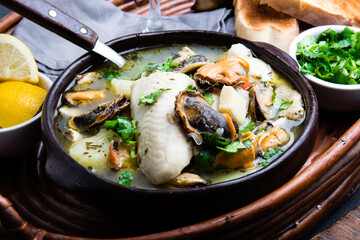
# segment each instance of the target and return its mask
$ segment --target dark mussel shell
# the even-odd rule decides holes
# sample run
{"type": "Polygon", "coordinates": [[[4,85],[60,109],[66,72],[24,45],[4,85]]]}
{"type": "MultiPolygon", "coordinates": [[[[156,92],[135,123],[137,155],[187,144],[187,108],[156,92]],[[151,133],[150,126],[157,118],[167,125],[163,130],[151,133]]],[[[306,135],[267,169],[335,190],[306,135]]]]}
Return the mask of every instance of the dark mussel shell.
{"type": "Polygon", "coordinates": [[[170,31],[164,32],[137,34],[126,36],[112,40],[107,44],[121,54],[137,50],[173,44],[197,44],[229,47],[236,43],[241,43],[251,49],[255,55],[271,65],[277,71],[288,79],[303,97],[306,113],[302,131],[291,147],[276,160],[258,171],[241,178],[212,185],[181,189],[141,189],[124,186],[108,181],[84,168],[69,156],[60,143],[55,134],[54,123],[55,112],[63,92],[70,88],[77,74],[82,73],[92,66],[102,63],[104,59],[96,54],[90,53],[84,55],[69,66],[54,83],[48,94],[43,108],[42,127],[43,136],[47,151],[47,157],[44,163],[46,173],[49,179],[66,190],[75,193],[85,201],[93,204],[109,213],[120,214],[126,218],[125,224],[136,229],[148,227],[147,233],[186,225],[210,218],[229,211],[234,210],[271,192],[283,184],[296,174],[303,164],[313,148],[317,131],[318,119],[318,110],[317,101],[313,90],[305,78],[300,74],[296,62],[284,52],[268,44],[251,42],[231,35],[205,31],[170,31]]]}
{"type": "Polygon", "coordinates": [[[231,141],[236,140],[239,136],[238,130],[238,126],[234,120],[228,115],[225,116],[219,112],[213,109],[210,103],[198,92],[191,90],[185,90],[176,95],[175,107],[175,111],[178,116],[181,120],[184,128],[194,140],[196,144],[201,145],[203,140],[203,135],[210,135],[214,134],[217,130],[221,129],[222,131],[220,139],[226,141],[231,141]]]}

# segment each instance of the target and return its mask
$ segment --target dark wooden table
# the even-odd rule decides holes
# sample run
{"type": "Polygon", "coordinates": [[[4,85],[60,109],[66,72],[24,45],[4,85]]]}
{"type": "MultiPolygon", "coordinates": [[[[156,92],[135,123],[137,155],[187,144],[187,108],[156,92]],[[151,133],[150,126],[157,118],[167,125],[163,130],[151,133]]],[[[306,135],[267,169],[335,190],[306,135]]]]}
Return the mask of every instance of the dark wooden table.
{"type": "MultiPolygon", "coordinates": [[[[312,232],[311,232],[306,236],[304,236],[304,239],[311,239],[312,237],[328,228],[337,221],[339,220],[349,212],[359,206],[360,206],[360,189],[358,189],[353,195],[349,196],[349,198],[341,205],[330,215],[329,216],[327,220],[321,223],[319,223],[318,227],[312,232]]],[[[0,19],[10,12],[10,10],[9,10],[4,7],[0,5],[0,19]]]]}

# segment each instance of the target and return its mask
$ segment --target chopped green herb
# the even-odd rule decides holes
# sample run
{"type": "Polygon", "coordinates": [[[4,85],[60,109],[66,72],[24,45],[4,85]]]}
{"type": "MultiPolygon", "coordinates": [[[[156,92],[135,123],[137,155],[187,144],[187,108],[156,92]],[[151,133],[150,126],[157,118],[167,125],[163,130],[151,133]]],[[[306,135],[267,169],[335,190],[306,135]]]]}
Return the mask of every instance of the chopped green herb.
{"type": "Polygon", "coordinates": [[[207,171],[211,170],[214,162],[215,161],[216,151],[210,149],[206,149],[201,151],[195,156],[193,164],[194,164],[193,168],[195,172],[198,171],[207,171]]]}
{"type": "Polygon", "coordinates": [[[137,76],[137,78],[141,78],[145,72],[145,75],[147,75],[152,72],[156,70],[157,66],[157,64],[150,62],[149,62],[144,68],[137,76]]]}
{"type": "Polygon", "coordinates": [[[153,104],[155,103],[158,96],[163,92],[168,90],[172,90],[170,88],[164,89],[165,88],[161,88],[155,92],[150,94],[146,96],[145,96],[142,94],[141,94],[138,105],[142,104],[149,105],[153,104]]]}
{"type": "Polygon", "coordinates": [[[276,99],[276,92],[274,91],[272,95],[272,103],[274,106],[276,99]]]}
{"type": "Polygon", "coordinates": [[[310,37],[305,38],[300,42],[298,43],[297,54],[297,59],[301,67],[301,73],[306,74],[310,74],[326,81],[341,84],[359,84],[360,80],[360,68],[359,70],[360,62],[360,32],[355,32],[346,27],[340,34],[329,28],[320,34],[318,38],[310,37]]]}
{"type": "Polygon", "coordinates": [[[288,102],[284,100],[281,100],[281,104],[280,105],[279,110],[286,110],[287,109],[292,105],[293,101],[288,102]]]}
{"type": "Polygon", "coordinates": [[[228,145],[230,143],[225,141],[220,141],[221,134],[218,132],[216,132],[211,135],[204,135],[203,143],[202,145],[207,147],[224,146],[228,145]]]}
{"type": "Polygon", "coordinates": [[[225,146],[229,144],[229,142],[221,141],[219,140],[221,136],[220,132],[216,132],[211,135],[204,135],[203,138],[202,150],[197,154],[192,162],[192,169],[189,170],[193,172],[210,171],[212,168],[213,164],[215,160],[215,157],[218,151],[216,147],[217,146],[225,146]]]}
{"type": "Polygon", "coordinates": [[[171,72],[172,68],[174,68],[178,67],[178,63],[173,62],[171,59],[172,58],[168,58],[166,62],[159,64],[156,69],[159,71],[164,72],[171,72]]]}
{"type": "Polygon", "coordinates": [[[129,186],[130,186],[130,183],[131,185],[133,179],[132,174],[128,171],[124,171],[126,172],[121,173],[118,178],[118,183],[122,185],[129,186]]]}
{"type": "Polygon", "coordinates": [[[264,153],[263,158],[267,160],[276,155],[284,151],[278,147],[273,148],[275,149],[271,148],[270,147],[267,151],[267,152],[264,153]]]}
{"type": "Polygon", "coordinates": [[[194,86],[190,85],[188,85],[185,90],[192,90],[197,91],[197,90],[194,86]]]}
{"type": "Polygon", "coordinates": [[[102,79],[103,78],[107,80],[111,80],[115,78],[117,78],[121,76],[120,72],[116,70],[112,70],[110,68],[107,72],[102,75],[102,79]]]}
{"type": "Polygon", "coordinates": [[[266,166],[270,163],[266,160],[264,160],[259,163],[263,166],[266,166]]]}
{"type": "Polygon", "coordinates": [[[134,127],[135,122],[133,121],[128,120],[128,118],[124,117],[119,117],[119,116],[115,118],[117,119],[111,120],[107,120],[103,125],[104,128],[113,130],[114,131],[119,134],[126,143],[130,143],[130,144],[134,141],[130,141],[132,140],[137,129],[138,128],[134,127]]]}
{"type": "Polygon", "coordinates": [[[148,152],[148,148],[145,149],[145,154],[149,153],[148,152]]]}
{"type": "Polygon", "coordinates": [[[139,78],[143,76],[144,74],[147,75],[155,70],[163,72],[171,72],[172,68],[174,68],[178,67],[178,63],[172,62],[171,58],[168,58],[164,63],[156,64],[151,62],[146,65],[142,71],[138,74],[137,78],[139,78]]]}
{"type": "Polygon", "coordinates": [[[235,153],[239,151],[237,150],[244,149],[248,148],[252,146],[252,141],[251,139],[247,139],[247,140],[243,142],[239,141],[235,141],[229,144],[224,147],[221,147],[217,146],[217,148],[228,153],[235,153]]]}
{"type": "Polygon", "coordinates": [[[135,157],[135,150],[133,149],[131,149],[130,154],[130,158],[134,159],[135,157]]]}
{"type": "Polygon", "coordinates": [[[212,95],[208,93],[203,93],[205,94],[202,94],[207,101],[212,105],[214,102],[213,96],[212,95]]]}
{"type": "Polygon", "coordinates": [[[253,134],[259,134],[261,132],[266,130],[267,128],[268,127],[264,127],[260,129],[253,134]]]}
{"type": "Polygon", "coordinates": [[[254,122],[252,122],[250,118],[246,118],[246,119],[243,125],[239,126],[239,133],[242,133],[251,132],[256,126],[254,122]]]}

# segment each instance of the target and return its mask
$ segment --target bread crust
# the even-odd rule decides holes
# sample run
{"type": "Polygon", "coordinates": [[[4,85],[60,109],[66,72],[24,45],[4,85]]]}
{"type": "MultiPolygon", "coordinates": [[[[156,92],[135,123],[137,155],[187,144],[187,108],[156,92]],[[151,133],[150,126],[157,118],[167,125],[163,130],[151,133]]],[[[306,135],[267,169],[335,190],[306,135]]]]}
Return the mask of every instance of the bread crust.
{"type": "Polygon", "coordinates": [[[315,26],[324,25],[339,25],[360,26],[360,0],[325,0],[327,1],[319,0],[260,0],[260,4],[266,4],[271,7],[279,11],[283,12],[303,21],[315,26]]]}
{"type": "Polygon", "coordinates": [[[288,49],[291,42],[299,33],[299,27],[296,19],[286,14],[277,11],[265,5],[261,5],[259,0],[234,0],[235,14],[235,27],[236,35],[243,38],[253,41],[260,41],[272,44],[288,53],[288,49]]]}

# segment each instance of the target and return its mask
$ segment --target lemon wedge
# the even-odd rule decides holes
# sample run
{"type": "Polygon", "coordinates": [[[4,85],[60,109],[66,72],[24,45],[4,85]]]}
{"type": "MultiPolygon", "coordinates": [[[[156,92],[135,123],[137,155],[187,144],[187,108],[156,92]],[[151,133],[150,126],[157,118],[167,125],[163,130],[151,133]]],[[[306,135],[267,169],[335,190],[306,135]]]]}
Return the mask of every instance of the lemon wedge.
{"type": "Polygon", "coordinates": [[[32,83],[38,83],[38,70],[37,65],[33,56],[29,49],[23,42],[16,38],[10,35],[6,34],[0,34],[0,81],[8,81],[6,80],[20,81],[32,83]]]}
{"type": "Polygon", "coordinates": [[[39,111],[45,99],[47,91],[35,85],[28,83],[16,81],[7,81],[0,83],[0,127],[5,128],[17,125],[30,119],[39,111]]]}

